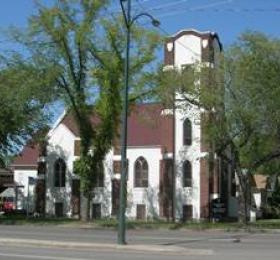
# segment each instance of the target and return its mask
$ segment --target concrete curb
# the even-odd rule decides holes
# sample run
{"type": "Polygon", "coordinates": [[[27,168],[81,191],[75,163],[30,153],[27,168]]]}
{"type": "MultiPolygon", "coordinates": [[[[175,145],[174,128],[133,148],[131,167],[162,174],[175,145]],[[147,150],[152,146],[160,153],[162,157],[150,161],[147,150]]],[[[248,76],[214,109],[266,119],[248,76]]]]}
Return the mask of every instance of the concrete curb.
{"type": "Polygon", "coordinates": [[[46,240],[24,239],[0,238],[0,245],[17,246],[23,246],[30,247],[34,246],[59,248],[72,249],[78,249],[80,250],[85,249],[89,250],[110,251],[120,251],[120,252],[124,251],[129,252],[127,251],[136,252],[147,252],[157,254],[182,255],[213,255],[213,250],[203,249],[197,249],[187,248],[172,246],[148,245],[139,245],[141,244],[134,245],[128,244],[130,245],[123,245],[100,243],[86,243],[67,241],[56,241],[46,240]]]}

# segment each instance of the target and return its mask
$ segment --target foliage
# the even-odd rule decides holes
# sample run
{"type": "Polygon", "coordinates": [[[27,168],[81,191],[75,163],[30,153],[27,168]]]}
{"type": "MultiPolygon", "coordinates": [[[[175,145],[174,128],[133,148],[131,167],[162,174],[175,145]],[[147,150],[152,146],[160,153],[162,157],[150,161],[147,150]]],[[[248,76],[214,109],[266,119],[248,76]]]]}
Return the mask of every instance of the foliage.
{"type": "Polygon", "coordinates": [[[41,70],[39,70],[37,64],[27,63],[23,63],[22,57],[13,55],[7,59],[1,56],[0,63],[1,70],[0,71],[0,162],[4,163],[5,159],[16,153],[28,139],[38,136],[38,132],[46,127],[50,115],[46,109],[47,104],[52,102],[54,94],[50,92],[48,87],[51,83],[41,70]]]}
{"type": "Polygon", "coordinates": [[[240,160],[243,167],[249,168],[254,172],[261,166],[271,162],[280,157],[280,142],[279,135],[280,119],[279,121],[280,106],[277,98],[280,93],[279,83],[280,77],[279,73],[280,65],[279,56],[280,58],[280,41],[277,39],[271,39],[260,33],[247,33],[242,35],[238,45],[236,45],[232,48],[229,56],[231,79],[231,104],[231,108],[234,108],[233,113],[234,119],[231,128],[239,130],[240,134],[235,138],[236,142],[240,148],[240,160]]]}
{"type": "MultiPolygon", "coordinates": [[[[230,164],[238,176],[241,187],[241,194],[246,192],[247,177],[242,173],[242,169],[247,169],[247,176],[260,171],[267,173],[274,173],[280,169],[275,166],[279,165],[280,147],[280,122],[279,118],[280,106],[278,98],[280,94],[279,84],[280,80],[280,40],[270,38],[261,33],[253,32],[247,32],[242,34],[237,42],[232,46],[217,60],[214,69],[199,63],[194,65],[190,68],[179,71],[175,70],[160,73],[159,81],[162,89],[159,93],[165,93],[162,99],[173,102],[174,92],[179,93],[182,101],[188,101],[179,104],[185,106],[195,106],[201,108],[207,119],[207,139],[215,153],[230,164]],[[172,91],[166,92],[167,88],[172,91]]],[[[182,107],[187,111],[186,107],[182,107]]]]}
{"type": "MultiPolygon", "coordinates": [[[[52,6],[48,8],[38,3],[38,13],[30,18],[27,33],[14,29],[12,33],[12,38],[25,47],[28,58],[32,64],[37,62],[46,68],[41,72],[54,83],[50,86],[60,99],[64,101],[69,113],[74,117],[80,132],[81,142],[81,155],[75,167],[76,173],[80,175],[83,194],[89,197],[94,183],[94,175],[103,169],[102,163],[106,154],[112,146],[113,140],[118,137],[118,133],[122,100],[124,65],[125,35],[124,23],[121,17],[113,16],[105,11],[109,1],[93,0],[82,1],[76,0],[59,0],[52,6]]],[[[152,63],[155,58],[155,51],[161,38],[153,31],[147,30],[135,24],[132,31],[132,40],[133,48],[130,60],[130,77],[131,81],[130,88],[130,102],[146,99],[151,93],[153,75],[152,70],[147,70],[147,64],[152,63]]]]}
{"type": "MultiPolygon", "coordinates": [[[[137,229],[144,230],[156,230],[160,229],[165,230],[194,230],[198,231],[215,229],[213,230],[224,230],[225,232],[229,232],[244,231],[244,229],[249,232],[259,232],[265,229],[279,229],[280,225],[279,219],[271,219],[267,220],[260,220],[251,224],[250,222],[248,227],[243,226],[238,223],[228,222],[221,222],[215,223],[199,222],[175,223],[159,221],[150,221],[128,220],[127,223],[127,228],[133,230],[137,229]]],[[[57,226],[57,225],[69,228],[76,228],[78,227],[85,228],[85,224],[78,221],[74,219],[54,218],[35,218],[31,217],[27,219],[24,214],[15,214],[1,215],[0,220],[1,225],[22,225],[43,226],[57,226]]],[[[96,220],[87,223],[87,228],[98,229],[116,229],[118,225],[117,219],[108,219],[104,219],[96,220]]]]}

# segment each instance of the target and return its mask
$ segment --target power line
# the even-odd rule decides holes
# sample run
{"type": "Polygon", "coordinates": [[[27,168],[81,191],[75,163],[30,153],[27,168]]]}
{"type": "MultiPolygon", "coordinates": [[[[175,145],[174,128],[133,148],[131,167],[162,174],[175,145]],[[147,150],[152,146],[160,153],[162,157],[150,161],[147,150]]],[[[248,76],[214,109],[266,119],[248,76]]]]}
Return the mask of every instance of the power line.
{"type": "MultiPolygon", "coordinates": [[[[165,3],[160,5],[147,7],[143,5],[154,0],[137,0],[131,5],[135,7],[136,5],[141,6],[141,9],[145,9],[146,12],[151,12],[160,13],[156,16],[160,18],[176,15],[187,12],[212,12],[219,13],[217,12],[238,13],[248,13],[252,12],[259,13],[265,13],[269,12],[280,13],[280,6],[269,8],[261,8],[255,7],[243,8],[239,7],[223,8],[218,8],[215,6],[230,4],[237,0],[223,0],[216,2],[200,6],[189,7],[186,5],[189,0],[177,0],[170,3],[165,3]],[[166,8],[166,13],[163,13],[165,10],[166,8]]],[[[120,9],[116,6],[112,9],[107,8],[107,11],[111,14],[116,14],[120,12],[120,9]]]]}
{"type": "Polygon", "coordinates": [[[169,8],[168,12],[165,14],[160,14],[160,17],[163,17],[178,14],[176,13],[181,13],[187,11],[185,10],[192,11],[199,11],[204,10],[215,7],[220,5],[231,4],[231,3],[236,0],[221,0],[223,1],[219,1],[212,3],[199,6],[191,7],[182,7],[184,6],[177,7],[173,7],[169,8]],[[175,11],[178,10],[177,12],[175,11]],[[174,12],[171,12],[172,11],[174,12]]]}
{"type": "Polygon", "coordinates": [[[172,16],[189,12],[209,12],[214,12],[216,13],[221,12],[240,13],[252,13],[254,12],[259,13],[272,12],[276,13],[280,13],[280,7],[278,8],[269,9],[255,8],[226,8],[220,9],[216,8],[210,9],[201,9],[195,10],[192,8],[184,8],[183,10],[181,9],[177,11],[172,12],[168,12],[164,14],[159,14],[158,17],[161,18],[165,17],[172,16]]]}
{"type": "MultiPolygon", "coordinates": [[[[259,13],[272,12],[279,13],[280,11],[280,7],[268,8],[255,8],[257,7],[243,8],[234,7],[228,8],[218,8],[215,6],[230,4],[237,0],[224,0],[204,5],[200,6],[190,7],[188,7],[184,4],[186,4],[188,0],[178,0],[178,1],[161,5],[154,7],[150,8],[146,8],[146,11],[150,12],[152,11],[156,13],[160,13],[156,16],[160,18],[161,18],[169,16],[173,16],[181,13],[192,12],[206,12],[204,11],[211,12],[220,12],[243,13],[247,13],[254,12],[259,13]],[[162,12],[167,8],[169,10],[165,13],[162,12]]],[[[144,7],[140,2],[140,0],[137,0],[137,1],[139,5],[141,4],[143,8],[144,7]]]]}
{"type": "MultiPolygon", "coordinates": [[[[168,8],[168,11],[173,10],[182,10],[183,7],[184,9],[184,5],[190,0],[176,0],[178,1],[174,1],[171,3],[160,5],[156,7],[149,8],[148,7],[146,11],[150,12],[153,11],[157,12],[165,8],[168,8]],[[181,6],[178,6],[179,5],[181,6]]],[[[222,0],[220,1],[200,6],[193,7],[188,9],[197,10],[206,9],[214,7],[220,5],[226,4],[230,4],[234,2],[236,0],[222,0]]]]}
{"type": "MultiPolygon", "coordinates": [[[[178,44],[179,44],[184,48],[189,51],[190,51],[195,55],[198,57],[202,56],[201,55],[190,48],[179,41],[178,40],[178,44]]],[[[169,33],[163,28],[159,25],[157,28],[165,34],[165,36],[170,37],[170,33],[169,33]]],[[[136,0],[140,7],[144,12],[147,12],[143,5],[140,2],[139,4],[139,0],[136,0]]]]}
{"type": "MultiPolygon", "coordinates": [[[[185,3],[189,1],[190,0],[176,0],[178,1],[174,1],[171,3],[167,3],[162,5],[156,6],[158,7],[147,8],[147,10],[148,12],[153,11],[157,11],[162,9],[165,8],[169,7],[169,8],[175,5],[177,5],[185,3]]],[[[140,5],[139,1],[140,0],[135,0],[139,3],[140,5]]]]}
{"type": "MultiPolygon", "coordinates": [[[[219,8],[221,9],[215,8],[211,9],[208,11],[221,12],[280,12],[280,7],[275,7],[277,8],[219,8]]],[[[192,10],[191,7],[189,11],[205,11],[205,9],[196,10],[192,10]]]]}
{"type": "MultiPolygon", "coordinates": [[[[115,7],[112,7],[114,8],[110,11],[114,12],[118,12],[117,13],[122,11],[118,9],[120,8],[116,6],[120,5],[119,4],[119,1],[115,7]]],[[[144,3],[154,1],[152,0],[141,0],[140,2],[139,0],[140,3],[144,3]]],[[[136,2],[132,3],[131,2],[131,7],[133,7],[139,3],[134,3],[136,2]]],[[[138,2],[139,1],[136,0],[137,2],[138,2]]]]}
{"type": "Polygon", "coordinates": [[[196,10],[206,9],[221,5],[228,4],[234,3],[232,2],[235,0],[222,0],[224,1],[220,1],[204,5],[191,8],[191,9],[196,10]]]}

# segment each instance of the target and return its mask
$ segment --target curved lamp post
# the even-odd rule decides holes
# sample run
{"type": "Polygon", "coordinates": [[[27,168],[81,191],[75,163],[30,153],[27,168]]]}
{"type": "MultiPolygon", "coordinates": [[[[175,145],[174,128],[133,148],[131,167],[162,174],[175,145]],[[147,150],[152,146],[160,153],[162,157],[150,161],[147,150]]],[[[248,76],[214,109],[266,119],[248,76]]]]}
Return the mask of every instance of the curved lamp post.
{"type": "Polygon", "coordinates": [[[131,28],[134,22],[139,18],[143,16],[150,18],[153,26],[158,27],[161,23],[148,13],[143,12],[131,18],[131,0],[120,0],[120,4],[121,6],[126,28],[126,45],[125,68],[125,82],[123,102],[122,115],[122,121],[121,144],[121,174],[120,193],[119,216],[118,223],[119,221],[118,228],[118,244],[122,245],[126,244],[125,233],[126,229],[125,224],[126,220],[125,216],[126,206],[126,192],[127,170],[127,128],[128,106],[129,79],[129,66],[130,44],[131,28]],[[126,11],[124,7],[123,2],[127,2],[127,6],[126,11]]]}

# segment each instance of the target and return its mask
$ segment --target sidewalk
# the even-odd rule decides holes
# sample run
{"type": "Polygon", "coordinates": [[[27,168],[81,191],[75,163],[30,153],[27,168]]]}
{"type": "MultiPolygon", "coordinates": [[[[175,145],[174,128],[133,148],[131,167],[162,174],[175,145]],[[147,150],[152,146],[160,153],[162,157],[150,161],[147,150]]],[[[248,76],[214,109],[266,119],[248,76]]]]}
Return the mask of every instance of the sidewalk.
{"type": "Polygon", "coordinates": [[[120,245],[116,244],[96,243],[76,242],[48,240],[22,239],[8,238],[0,238],[0,245],[9,246],[32,247],[41,247],[60,248],[82,250],[109,251],[128,252],[132,252],[139,253],[148,252],[154,254],[182,255],[186,256],[193,255],[213,255],[213,250],[207,249],[201,249],[185,248],[174,246],[168,246],[136,244],[120,245]]]}

